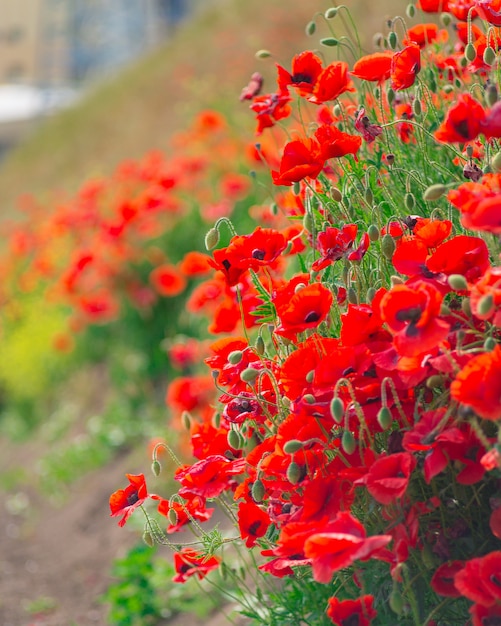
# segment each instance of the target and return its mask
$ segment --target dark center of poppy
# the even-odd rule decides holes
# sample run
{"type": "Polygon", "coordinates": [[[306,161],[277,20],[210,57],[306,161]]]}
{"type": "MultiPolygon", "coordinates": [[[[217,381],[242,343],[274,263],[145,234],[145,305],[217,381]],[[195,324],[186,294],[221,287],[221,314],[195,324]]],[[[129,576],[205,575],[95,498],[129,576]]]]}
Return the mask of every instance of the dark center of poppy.
{"type": "Polygon", "coordinates": [[[311,84],[313,81],[311,76],[305,73],[299,73],[292,75],[292,77],[291,82],[294,84],[307,83],[311,84]]]}
{"type": "Polygon", "coordinates": [[[353,614],[348,617],[349,618],[343,619],[341,621],[341,626],[359,626],[360,622],[360,616],[357,614],[353,614]]]}
{"type": "Polygon", "coordinates": [[[247,400],[239,400],[236,404],[236,408],[238,412],[243,413],[243,412],[247,412],[252,409],[251,403],[247,400]]]}
{"type": "Polygon", "coordinates": [[[501,587],[501,579],[494,574],[492,574],[490,578],[490,581],[494,584],[499,587],[501,587]]]}
{"type": "Polygon", "coordinates": [[[320,315],[319,313],[315,311],[311,311],[305,316],[304,321],[306,323],[313,323],[319,320],[320,319],[320,315]]]}
{"type": "Polygon", "coordinates": [[[414,307],[410,308],[401,310],[396,313],[396,318],[398,321],[405,322],[417,323],[421,317],[422,311],[420,307],[414,307]]]}
{"type": "Polygon", "coordinates": [[[469,129],[468,122],[467,120],[463,120],[453,125],[457,133],[466,139],[470,139],[470,133],[469,129]]]}
{"type": "Polygon", "coordinates": [[[127,500],[128,506],[131,506],[136,503],[139,499],[139,497],[137,491],[133,491],[135,492],[131,492],[127,497],[127,500]]]}
{"type": "Polygon", "coordinates": [[[222,262],[223,267],[228,271],[230,269],[231,265],[231,263],[226,259],[225,258],[222,262]]]}
{"type": "Polygon", "coordinates": [[[255,536],[261,525],[259,521],[254,521],[248,528],[249,535],[255,536]]]}
{"type": "Polygon", "coordinates": [[[482,618],[481,622],[482,626],[501,626],[501,617],[497,616],[487,616],[482,618]]]}
{"type": "Polygon", "coordinates": [[[263,260],[265,257],[265,251],[261,249],[254,249],[252,252],[252,258],[259,260],[263,260]]]}

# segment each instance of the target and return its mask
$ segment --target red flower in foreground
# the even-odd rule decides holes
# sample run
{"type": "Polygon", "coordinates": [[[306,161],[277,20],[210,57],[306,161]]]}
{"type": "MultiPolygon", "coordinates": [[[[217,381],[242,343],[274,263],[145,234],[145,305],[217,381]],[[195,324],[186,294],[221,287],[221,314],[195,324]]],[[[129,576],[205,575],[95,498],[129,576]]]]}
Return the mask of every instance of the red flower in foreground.
{"type": "Polygon", "coordinates": [[[374,596],[370,595],[365,595],[355,600],[348,600],[340,601],[335,597],[329,598],[329,605],[326,614],[336,626],[370,626],[372,619],[376,617],[377,613],[373,607],[374,596]]]}
{"type": "Polygon", "coordinates": [[[466,562],[465,566],[454,576],[454,583],[459,592],[470,600],[486,607],[490,607],[500,602],[501,598],[501,551],[496,551],[488,554],[483,557],[472,559],[466,562]]]}
{"type": "Polygon", "coordinates": [[[123,527],[128,519],[135,509],[142,505],[148,497],[159,498],[149,493],[148,495],[144,474],[136,475],[126,474],[130,484],[125,489],[121,489],[112,494],[109,501],[111,511],[110,516],[123,516],[119,522],[119,526],[123,527]]]}
{"type": "Polygon", "coordinates": [[[345,62],[339,61],[331,64],[322,71],[318,77],[312,94],[307,100],[313,103],[320,104],[334,100],[347,91],[354,91],[353,84],[349,78],[348,73],[348,66],[345,62]]]}
{"type": "Polygon", "coordinates": [[[281,323],[275,330],[276,333],[289,338],[294,338],[298,332],[302,332],[309,328],[316,328],[320,323],[324,321],[329,314],[333,299],[333,296],[329,289],[319,283],[315,283],[300,289],[294,294],[288,303],[283,303],[281,307],[277,307],[277,313],[280,318],[281,323]]]}
{"type": "Polygon", "coordinates": [[[478,13],[481,18],[486,21],[490,24],[496,26],[501,26],[501,0],[473,0],[473,3],[476,8],[478,13]]]}
{"type": "Polygon", "coordinates": [[[249,548],[253,547],[256,543],[257,539],[265,535],[271,522],[269,515],[258,506],[252,502],[240,502],[238,512],[238,521],[241,538],[245,540],[245,544],[249,548]]]}
{"type": "Polygon", "coordinates": [[[472,182],[464,183],[456,189],[449,192],[447,198],[461,212],[461,223],[467,228],[490,232],[496,234],[501,234],[501,175],[492,173],[484,175],[481,182],[472,182]]]}
{"type": "Polygon", "coordinates": [[[174,562],[176,574],[173,578],[173,582],[184,583],[192,576],[196,575],[201,580],[211,571],[217,568],[220,564],[220,560],[214,556],[212,557],[207,557],[190,548],[183,548],[181,551],[174,554],[174,562]]]}
{"type": "Polygon", "coordinates": [[[321,155],[319,145],[315,140],[309,139],[302,140],[293,140],[285,145],[281,161],[279,171],[272,170],[272,177],[275,185],[291,186],[294,182],[298,182],[306,177],[317,178],[321,171],[324,165],[324,160],[321,155]]]}
{"type": "Polygon", "coordinates": [[[449,562],[443,563],[434,573],[430,583],[433,590],[439,595],[450,597],[460,597],[460,593],[454,585],[454,577],[464,566],[464,561],[453,561],[449,562]]]}
{"type": "Polygon", "coordinates": [[[445,119],[434,135],[437,140],[444,143],[451,142],[457,142],[461,143],[474,140],[481,131],[483,121],[484,121],[486,114],[481,104],[467,93],[458,95],[457,103],[452,107],[448,111],[445,119]]]}
{"type": "Polygon", "coordinates": [[[473,357],[457,375],[450,388],[452,398],[470,407],[481,417],[491,420],[501,419],[501,348],[498,344],[493,351],[473,357]]]}
{"type": "Polygon", "coordinates": [[[223,456],[219,455],[211,455],[206,458],[197,462],[191,466],[183,466],[177,469],[175,475],[175,479],[181,483],[182,487],[179,491],[179,495],[186,498],[190,498],[196,494],[204,498],[213,498],[217,497],[226,490],[236,486],[233,476],[244,472],[245,466],[245,459],[240,459],[235,461],[231,461],[223,456]]]}
{"type": "Polygon", "coordinates": [[[413,85],[421,67],[420,56],[420,47],[416,44],[412,43],[393,55],[391,63],[391,85],[393,89],[399,91],[407,88],[413,85]]]}
{"type": "Polygon", "coordinates": [[[470,613],[472,616],[472,626],[490,626],[488,625],[496,626],[501,624],[501,605],[496,605],[488,607],[476,604],[470,608],[470,613]]]}
{"type": "Polygon", "coordinates": [[[416,465],[416,461],[412,454],[407,452],[393,454],[380,458],[373,463],[365,479],[366,485],[369,492],[374,498],[378,502],[386,505],[403,496],[409,483],[410,477],[416,465]]]}
{"type": "Polygon", "coordinates": [[[320,145],[320,150],[322,158],[326,160],[333,158],[338,158],[350,154],[355,155],[360,148],[362,143],[362,137],[351,135],[338,130],[335,126],[328,124],[324,124],[317,129],[315,136],[320,145]]]}
{"type": "Polygon", "coordinates": [[[281,92],[286,92],[288,86],[294,87],[300,95],[304,96],[312,93],[316,84],[317,80],[323,69],[321,59],[311,51],[305,51],[293,57],[291,74],[277,63],[278,75],[277,81],[281,92]]]}
{"type": "Polygon", "coordinates": [[[391,71],[392,58],[393,54],[389,51],[384,51],[367,55],[359,59],[355,64],[351,73],[353,75],[361,79],[373,82],[382,82],[390,77],[391,71]]]}

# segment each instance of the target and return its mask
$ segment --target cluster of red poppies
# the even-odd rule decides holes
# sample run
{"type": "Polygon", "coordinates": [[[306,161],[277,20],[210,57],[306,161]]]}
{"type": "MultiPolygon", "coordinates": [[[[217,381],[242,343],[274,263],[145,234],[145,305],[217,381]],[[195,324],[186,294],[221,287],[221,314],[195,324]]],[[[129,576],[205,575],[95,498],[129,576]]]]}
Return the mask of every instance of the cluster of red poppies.
{"type": "MultiPolygon", "coordinates": [[[[197,462],[177,468],[178,493],[169,500],[160,499],[159,512],[169,517],[168,535],[191,523],[197,532],[212,513],[206,502],[217,500],[229,511],[247,548],[260,548],[259,572],[303,584],[305,578],[338,589],[323,608],[330,624],[471,624],[478,626],[501,623],[501,282],[500,254],[501,208],[500,108],[497,97],[500,0],[420,0],[420,10],[441,13],[444,28],[420,23],[397,36],[402,20],[392,21],[378,51],[358,58],[352,69],[343,61],[326,62],[310,50],[294,57],[290,71],[278,65],[277,92],[260,96],[261,82],[255,75],[243,93],[256,115],[261,157],[269,162],[273,184],[290,188],[277,194],[267,224],[218,248],[220,224],[206,234],[214,276],[196,289],[188,306],[219,316],[210,320],[210,331],[230,334],[212,343],[207,361],[218,394],[216,410],[206,386],[196,387],[187,376],[168,390],[167,402],[185,416],[197,462]],[[271,158],[264,138],[292,115],[295,97],[304,123],[290,130],[278,159],[271,158]]],[[[177,581],[217,568],[220,560],[211,552],[186,547],[176,554],[177,581]]],[[[130,477],[131,486],[112,497],[112,514],[126,516],[145,500],[134,486],[142,477],[130,477]]],[[[333,24],[345,6],[327,10],[324,21],[333,24]]],[[[337,38],[322,39],[327,48],[339,45],[337,38]]]]}

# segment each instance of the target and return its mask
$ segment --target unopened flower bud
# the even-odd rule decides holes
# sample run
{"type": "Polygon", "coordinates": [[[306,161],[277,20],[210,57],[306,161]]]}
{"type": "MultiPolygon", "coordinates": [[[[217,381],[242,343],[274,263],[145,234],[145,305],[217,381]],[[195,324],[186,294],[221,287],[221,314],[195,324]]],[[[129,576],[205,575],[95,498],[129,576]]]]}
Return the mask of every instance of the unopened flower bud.
{"type": "Polygon", "coordinates": [[[387,92],[387,98],[390,105],[394,102],[396,96],[395,91],[391,88],[389,88],[387,92]]]}
{"type": "Polygon", "coordinates": [[[468,284],[465,277],[460,274],[452,274],[448,276],[448,283],[451,288],[456,291],[464,291],[468,289],[468,284]]]}
{"type": "Polygon", "coordinates": [[[256,340],[255,348],[257,353],[261,356],[265,353],[265,343],[261,335],[259,335],[256,340]]]}
{"type": "Polygon", "coordinates": [[[422,112],[422,107],[421,102],[417,97],[412,104],[412,109],[415,116],[417,117],[421,116],[422,112]]]}
{"type": "Polygon", "coordinates": [[[325,18],[329,20],[334,18],[337,14],[338,10],[336,7],[330,7],[332,8],[327,9],[324,14],[325,18]]]}
{"type": "Polygon", "coordinates": [[[443,26],[448,27],[450,24],[452,20],[452,18],[450,14],[445,12],[440,14],[440,20],[443,25],[443,26]]]}
{"type": "Polygon", "coordinates": [[[314,395],[312,394],[305,394],[302,399],[303,399],[304,402],[308,404],[314,404],[316,401],[316,399],[314,395]]]}
{"type": "Polygon", "coordinates": [[[331,402],[330,407],[330,411],[333,418],[335,422],[339,424],[343,421],[345,409],[342,399],[337,396],[335,396],[331,402]]]}
{"type": "Polygon", "coordinates": [[[491,314],[494,308],[494,300],[492,294],[487,294],[480,299],[478,303],[478,307],[477,308],[478,314],[484,318],[488,318],[491,314]]]}
{"type": "Polygon", "coordinates": [[[391,426],[393,419],[390,411],[388,407],[381,407],[377,415],[377,420],[380,426],[383,430],[387,430],[391,426]]]}
{"type": "Polygon", "coordinates": [[[330,192],[332,199],[336,201],[337,202],[341,202],[343,197],[341,192],[338,188],[334,187],[331,187],[330,192]]]}
{"type": "Polygon", "coordinates": [[[332,37],[326,37],[328,38],[324,38],[320,39],[320,44],[321,44],[328,47],[334,47],[338,45],[340,41],[336,38],[332,37]]]}
{"type": "Polygon", "coordinates": [[[289,465],[286,473],[287,479],[291,484],[295,485],[300,482],[302,475],[302,471],[300,466],[296,463],[293,460],[289,465]]]}
{"type": "Polygon", "coordinates": [[[487,337],[485,341],[484,342],[484,346],[483,346],[485,351],[490,352],[494,350],[497,344],[496,340],[492,337],[487,337]]]}
{"type": "Polygon", "coordinates": [[[255,53],[255,57],[258,59],[262,59],[267,58],[271,56],[271,52],[267,50],[263,49],[261,49],[255,53]]]}
{"type": "Polygon", "coordinates": [[[393,50],[395,50],[398,44],[398,39],[397,34],[393,31],[391,31],[388,36],[388,41],[389,47],[393,50]]]}
{"type": "Polygon", "coordinates": [[[265,494],[265,488],[263,482],[258,478],[252,485],[251,491],[251,495],[253,499],[256,503],[260,503],[263,499],[265,494]]]}
{"type": "Polygon", "coordinates": [[[409,18],[413,18],[415,16],[416,10],[414,5],[413,4],[409,4],[406,9],[406,13],[409,18]]]}
{"type": "Polygon", "coordinates": [[[183,425],[185,429],[189,431],[191,428],[191,423],[192,419],[190,413],[186,410],[182,412],[181,420],[183,425]]]}
{"type": "Polygon", "coordinates": [[[365,200],[371,206],[374,200],[374,196],[371,188],[369,187],[368,186],[365,190],[364,194],[365,200]]]}
{"type": "Polygon", "coordinates": [[[244,382],[252,384],[253,383],[254,383],[257,378],[259,374],[258,370],[255,369],[251,367],[248,367],[242,371],[240,375],[240,379],[244,382]]]}
{"type": "Polygon", "coordinates": [[[399,616],[403,613],[404,606],[404,602],[403,597],[400,591],[396,585],[394,585],[393,589],[389,597],[389,605],[392,611],[399,616]]]}
{"type": "Polygon", "coordinates": [[[423,199],[426,201],[434,201],[439,199],[445,193],[447,189],[444,185],[439,183],[432,185],[426,189],[423,195],[423,199]]]}
{"type": "Polygon", "coordinates": [[[316,24],[314,21],[310,21],[307,25],[305,29],[305,31],[306,35],[311,36],[315,33],[316,29],[316,24]]]}
{"type": "Polygon", "coordinates": [[[352,432],[347,430],[345,430],[342,437],[341,442],[341,446],[344,451],[349,455],[353,454],[356,448],[356,441],[352,432]]]}
{"type": "Polygon", "coordinates": [[[155,459],[152,463],[151,467],[152,471],[153,474],[157,477],[160,475],[161,471],[161,465],[157,459],[155,459]]]}
{"type": "Polygon", "coordinates": [[[283,449],[286,454],[292,454],[302,449],[303,447],[303,442],[298,440],[288,440],[290,441],[286,442],[283,449]]]}
{"type": "Polygon", "coordinates": [[[485,99],[488,106],[494,106],[498,100],[498,91],[496,85],[492,83],[489,83],[486,88],[485,91],[485,99]]]}
{"type": "Polygon", "coordinates": [[[392,286],[404,284],[404,280],[399,276],[397,275],[393,275],[390,277],[390,281],[392,286]]]}
{"type": "Polygon", "coordinates": [[[392,258],[396,248],[396,244],[392,236],[388,232],[381,238],[381,251],[384,257],[388,260],[392,258]]]}
{"type": "Polygon", "coordinates": [[[306,212],[303,217],[303,227],[309,232],[313,232],[315,224],[314,220],[311,213],[310,212],[306,212]]]}
{"type": "Polygon", "coordinates": [[[440,375],[431,375],[426,381],[426,387],[429,389],[434,389],[441,388],[446,380],[444,376],[440,375]]]}
{"type": "Polygon", "coordinates": [[[371,304],[376,294],[376,289],[373,287],[369,287],[366,294],[366,302],[369,304],[371,304]]]}
{"type": "Polygon", "coordinates": [[[461,303],[461,308],[464,314],[468,316],[469,317],[471,317],[472,313],[470,299],[468,298],[463,298],[462,302],[461,303]]]}
{"type": "Polygon", "coordinates": [[[241,362],[241,361],[243,357],[243,352],[239,350],[236,350],[229,353],[227,361],[232,365],[236,365],[241,362]]]}
{"type": "Polygon", "coordinates": [[[217,229],[215,228],[211,228],[207,233],[205,237],[205,245],[207,250],[209,251],[213,249],[218,245],[219,241],[219,233],[217,229]]]}
{"type": "Polygon", "coordinates": [[[301,190],[301,186],[299,182],[297,181],[295,181],[292,186],[292,190],[293,194],[297,196],[299,195],[301,190]]]}
{"type": "Polygon", "coordinates": [[[395,160],[395,155],[391,153],[388,153],[386,156],[386,161],[387,161],[389,165],[393,165],[393,164],[395,160]]]}
{"type": "Polygon", "coordinates": [[[153,547],[155,543],[154,539],[152,535],[149,531],[144,531],[143,535],[142,536],[143,541],[149,548],[153,547]]]}
{"type": "Polygon", "coordinates": [[[178,515],[175,509],[174,508],[170,508],[167,515],[169,521],[171,525],[176,525],[178,521],[178,515]]]}
{"type": "Polygon", "coordinates": [[[491,165],[492,167],[495,172],[501,172],[501,152],[499,152],[495,154],[496,155],[492,158],[491,165]]]}
{"type": "Polygon", "coordinates": [[[416,204],[414,195],[411,193],[406,193],[404,199],[404,203],[405,207],[408,211],[412,211],[415,207],[415,203],[416,204]]]}
{"type": "Polygon", "coordinates": [[[465,48],[464,52],[464,56],[470,63],[474,61],[476,61],[475,60],[477,56],[477,51],[475,47],[472,43],[468,43],[465,48]]]}
{"type": "Polygon", "coordinates": [[[368,228],[367,232],[369,237],[370,241],[374,242],[379,240],[380,236],[380,231],[377,225],[373,224],[371,224],[368,228]]]}
{"type": "Polygon", "coordinates": [[[347,299],[349,303],[354,305],[358,305],[359,301],[358,300],[358,296],[357,292],[353,287],[349,287],[348,291],[347,292],[347,299]]]}
{"type": "Polygon", "coordinates": [[[229,430],[227,434],[227,442],[229,446],[235,450],[237,450],[241,449],[241,437],[238,431],[234,430],[229,430]]]}
{"type": "Polygon", "coordinates": [[[495,50],[492,47],[488,46],[484,49],[483,58],[484,63],[490,66],[491,65],[495,62],[496,56],[495,50]]]}
{"type": "Polygon", "coordinates": [[[311,370],[306,374],[305,378],[307,383],[311,384],[313,382],[315,375],[315,370],[311,370]]]}

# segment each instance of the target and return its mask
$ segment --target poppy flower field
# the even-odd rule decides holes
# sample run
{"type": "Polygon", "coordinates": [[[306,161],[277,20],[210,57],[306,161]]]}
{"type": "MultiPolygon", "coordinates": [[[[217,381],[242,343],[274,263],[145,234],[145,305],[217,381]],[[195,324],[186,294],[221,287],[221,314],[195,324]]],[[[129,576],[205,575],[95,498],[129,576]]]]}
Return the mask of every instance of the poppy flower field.
{"type": "MultiPolygon", "coordinates": [[[[501,105],[498,97],[501,6],[498,0],[421,0],[404,8],[374,39],[374,51],[362,50],[352,23],[353,38],[337,35],[337,24],[352,19],[346,6],[330,7],[307,24],[312,49],[298,52],[287,66],[276,63],[276,83],[267,85],[256,72],[241,94],[256,122],[253,179],[265,186],[269,199],[251,210],[257,224],[246,232],[230,214],[216,214],[204,237],[207,252],[184,258],[200,279],[187,297],[186,311],[204,315],[212,340],[187,345],[183,357],[196,370],[171,381],[165,398],[174,418],[187,431],[194,460],[181,463],[168,440],[153,447],[152,473],[162,477],[161,452],[171,453],[177,492],[149,494],[146,476],[127,474],[128,485],[111,496],[111,512],[123,526],[131,514],[145,516],[144,541],[172,547],[177,583],[218,570],[235,590],[229,594],[252,624],[415,625],[501,625],[501,334],[501,270],[499,265],[501,224],[501,105]],[[230,531],[222,533],[210,523],[215,507],[228,515],[230,531]],[[328,36],[315,38],[318,25],[328,28],[328,36]]],[[[165,297],[184,288],[171,266],[159,264],[151,276],[152,288],[165,297]]],[[[255,55],[262,63],[275,63],[265,49],[255,55]]]]}

